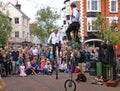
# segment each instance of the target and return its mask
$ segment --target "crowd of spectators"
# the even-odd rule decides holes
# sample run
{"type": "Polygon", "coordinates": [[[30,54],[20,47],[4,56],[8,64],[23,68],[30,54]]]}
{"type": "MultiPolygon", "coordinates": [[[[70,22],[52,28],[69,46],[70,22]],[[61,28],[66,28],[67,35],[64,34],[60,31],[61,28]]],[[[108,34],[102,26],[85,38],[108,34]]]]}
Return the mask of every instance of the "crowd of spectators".
{"type": "Polygon", "coordinates": [[[80,69],[82,73],[89,71],[90,67],[91,66],[90,61],[95,61],[99,60],[99,48],[94,48],[87,46],[89,45],[83,45],[85,46],[81,49],[80,50],[76,49],[72,49],[69,47],[65,45],[62,45],[61,50],[59,56],[56,51],[56,55],[58,56],[54,59],[53,50],[51,46],[47,46],[39,45],[41,46],[21,47],[17,47],[19,48],[14,47],[10,47],[8,46],[3,49],[2,47],[0,50],[0,75],[3,77],[11,75],[18,75],[22,77],[23,76],[27,76],[31,74],[36,75],[36,74],[41,75],[41,74],[52,75],[56,69],[56,68],[59,69],[59,72],[70,73],[71,71],[74,72],[76,65],[80,69]],[[71,60],[72,54],[74,57],[75,58],[71,60]]]}
{"type": "Polygon", "coordinates": [[[60,72],[64,72],[68,73],[71,71],[69,70],[74,70],[75,66],[78,65],[83,72],[87,71],[89,68],[89,63],[87,63],[89,59],[90,55],[92,60],[97,60],[98,55],[97,51],[93,50],[90,52],[86,47],[84,50],[80,50],[80,51],[76,49],[72,50],[71,49],[71,48],[64,45],[62,45],[61,49],[60,54],[55,60],[54,58],[53,51],[52,47],[48,46],[45,46],[41,45],[41,46],[23,47],[18,47],[20,48],[12,47],[14,48],[7,46],[9,47],[1,48],[0,51],[0,70],[1,76],[3,76],[14,75],[19,74],[19,76],[27,76],[29,74],[52,74],[54,70],[55,70],[57,66],[60,72]],[[70,61],[70,59],[72,51],[73,51],[76,58],[76,61],[70,61]],[[87,64],[87,67],[86,65],[87,64]]]}

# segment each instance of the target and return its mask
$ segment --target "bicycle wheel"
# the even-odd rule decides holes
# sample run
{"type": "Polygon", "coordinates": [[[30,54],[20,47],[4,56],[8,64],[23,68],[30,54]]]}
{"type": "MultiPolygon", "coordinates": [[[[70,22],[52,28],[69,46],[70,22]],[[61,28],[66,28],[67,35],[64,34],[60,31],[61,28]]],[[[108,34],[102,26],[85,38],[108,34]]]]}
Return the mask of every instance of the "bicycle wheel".
{"type": "Polygon", "coordinates": [[[76,83],[71,79],[69,79],[65,81],[64,86],[66,91],[76,91],[76,83]]]}

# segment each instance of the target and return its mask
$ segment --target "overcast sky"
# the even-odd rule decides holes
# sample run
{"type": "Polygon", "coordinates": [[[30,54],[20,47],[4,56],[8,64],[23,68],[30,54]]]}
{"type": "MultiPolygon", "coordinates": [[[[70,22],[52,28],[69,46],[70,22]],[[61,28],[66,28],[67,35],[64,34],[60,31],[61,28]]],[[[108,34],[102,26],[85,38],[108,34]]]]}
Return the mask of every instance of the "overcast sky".
{"type": "Polygon", "coordinates": [[[21,4],[21,9],[27,16],[31,18],[30,22],[33,22],[35,18],[35,15],[36,13],[39,8],[39,7],[46,6],[46,5],[52,7],[56,9],[60,12],[61,12],[61,10],[64,6],[64,0],[4,0],[0,0],[0,1],[7,2],[8,1],[14,4],[15,6],[16,2],[17,1],[19,2],[17,3],[21,4]]]}

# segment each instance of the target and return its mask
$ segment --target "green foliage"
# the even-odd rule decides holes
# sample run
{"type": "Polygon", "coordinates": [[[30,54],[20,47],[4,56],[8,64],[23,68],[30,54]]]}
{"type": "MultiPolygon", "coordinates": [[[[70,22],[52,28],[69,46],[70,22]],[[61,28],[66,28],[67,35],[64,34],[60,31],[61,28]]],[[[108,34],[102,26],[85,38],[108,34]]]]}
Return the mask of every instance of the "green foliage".
{"type": "Polygon", "coordinates": [[[96,29],[100,31],[104,22],[104,20],[103,16],[100,15],[100,13],[97,13],[97,15],[96,19],[93,23],[93,24],[95,28],[96,29]]]}
{"type": "Polygon", "coordinates": [[[67,46],[71,49],[72,52],[74,49],[80,50],[81,45],[79,44],[81,43],[76,42],[70,45],[67,46]]]}
{"type": "Polygon", "coordinates": [[[108,29],[107,27],[104,31],[104,39],[109,41],[113,44],[115,44],[120,43],[120,31],[115,31],[111,30],[110,26],[108,29]]]}
{"type": "Polygon", "coordinates": [[[56,20],[59,19],[60,15],[58,15],[56,11],[51,9],[51,7],[47,6],[48,7],[44,7],[37,11],[37,15],[36,20],[37,26],[38,24],[37,28],[34,29],[34,32],[43,42],[45,38],[48,37],[51,32],[51,31],[55,26],[56,28],[56,20]]]}
{"type": "Polygon", "coordinates": [[[94,30],[95,29],[99,31],[99,32],[93,34],[99,38],[102,38],[103,36],[102,25],[103,27],[104,21],[104,17],[99,14],[101,13],[97,13],[97,16],[95,21],[93,21],[94,30]]]}
{"type": "Polygon", "coordinates": [[[11,28],[10,18],[6,15],[4,15],[1,11],[0,13],[0,45],[3,46],[8,42],[8,39],[11,32],[12,26],[11,28]]]}
{"type": "Polygon", "coordinates": [[[45,38],[45,37],[49,35],[48,34],[45,30],[44,32],[43,29],[39,26],[40,27],[35,27],[33,30],[34,34],[37,35],[38,39],[39,37],[43,43],[45,38]]]}
{"type": "Polygon", "coordinates": [[[117,23],[116,22],[112,22],[110,27],[112,30],[116,28],[117,27],[117,23]]]}
{"type": "Polygon", "coordinates": [[[103,16],[101,16],[98,12],[96,19],[93,23],[93,26],[98,30],[100,31],[97,33],[93,33],[99,38],[100,38],[106,42],[108,41],[112,43],[113,44],[120,43],[120,31],[116,31],[117,24],[115,23],[117,22],[112,22],[112,24],[108,27],[104,29],[102,27],[105,22],[103,16]],[[102,29],[103,29],[103,30],[102,31],[102,29]]]}

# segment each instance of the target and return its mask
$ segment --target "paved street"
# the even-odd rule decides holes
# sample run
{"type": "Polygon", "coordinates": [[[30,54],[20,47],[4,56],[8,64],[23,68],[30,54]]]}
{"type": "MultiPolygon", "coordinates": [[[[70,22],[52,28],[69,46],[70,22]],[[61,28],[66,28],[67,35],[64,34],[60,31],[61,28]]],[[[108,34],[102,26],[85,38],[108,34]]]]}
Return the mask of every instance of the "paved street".
{"type": "MultiPolygon", "coordinates": [[[[51,75],[30,75],[26,77],[22,77],[14,76],[4,78],[4,80],[7,86],[8,91],[65,91],[64,87],[64,83],[67,78],[68,80],[69,75],[64,73],[60,73],[59,75],[59,79],[57,81],[55,78],[55,74],[51,75]]],[[[119,91],[120,89],[120,81],[119,84],[117,87],[108,87],[104,84],[105,85],[95,85],[91,84],[91,83],[94,78],[94,76],[90,76],[87,72],[86,74],[87,78],[87,82],[83,83],[84,82],[77,83],[77,90],[75,91],[119,91]]]]}

